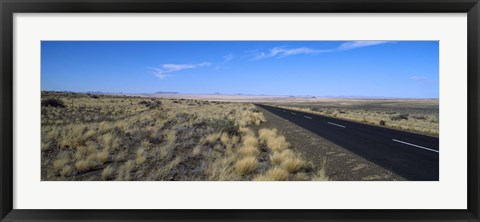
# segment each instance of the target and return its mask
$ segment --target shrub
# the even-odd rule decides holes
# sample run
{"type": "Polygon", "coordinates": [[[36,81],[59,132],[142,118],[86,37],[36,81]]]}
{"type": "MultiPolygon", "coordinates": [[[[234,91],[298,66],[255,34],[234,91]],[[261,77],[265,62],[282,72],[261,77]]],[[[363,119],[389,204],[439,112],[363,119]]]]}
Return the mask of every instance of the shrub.
{"type": "Polygon", "coordinates": [[[258,165],[259,164],[257,159],[254,157],[246,157],[240,160],[235,163],[235,169],[238,174],[243,176],[252,172],[255,171],[258,165]]]}
{"type": "Polygon", "coordinates": [[[408,120],[409,114],[407,113],[403,114],[401,114],[389,117],[392,119],[390,120],[396,120],[394,121],[399,120],[403,120],[401,119],[406,120],[408,120]]]}
{"type": "Polygon", "coordinates": [[[84,172],[89,170],[93,167],[93,163],[91,161],[87,160],[80,160],[75,163],[75,168],[80,172],[84,172]]]}
{"type": "Polygon", "coordinates": [[[64,102],[62,100],[58,99],[57,99],[51,98],[53,99],[45,99],[41,101],[41,106],[46,107],[53,107],[64,108],[65,106],[64,102]]]}
{"type": "Polygon", "coordinates": [[[108,180],[113,179],[114,174],[114,170],[112,166],[109,166],[105,168],[102,172],[102,179],[104,180],[108,180]]]}
{"type": "Polygon", "coordinates": [[[69,162],[68,158],[64,157],[63,157],[61,158],[60,158],[54,161],[53,164],[54,170],[58,172],[63,169],[65,165],[69,162]]]}
{"type": "Polygon", "coordinates": [[[283,169],[279,167],[275,167],[275,168],[270,169],[266,172],[265,173],[254,178],[254,180],[259,181],[280,181],[287,180],[289,175],[288,172],[283,169]]]}
{"type": "Polygon", "coordinates": [[[282,166],[286,171],[290,173],[294,173],[296,172],[305,166],[305,162],[304,161],[300,159],[295,157],[296,158],[292,158],[286,159],[282,162],[282,166]]]}
{"type": "Polygon", "coordinates": [[[96,159],[99,163],[103,164],[104,163],[108,160],[109,156],[109,153],[107,149],[104,149],[104,150],[96,154],[96,159]]]}
{"type": "Polygon", "coordinates": [[[379,123],[380,125],[385,126],[386,125],[386,121],[384,120],[380,120],[379,123]]]}
{"type": "Polygon", "coordinates": [[[60,175],[64,177],[67,177],[71,175],[73,171],[73,168],[71,166],[67,165],[68,166],[63,167],[61,171],[60,170],[60,175]]]}
{"type": "Polygon", "coordinates": [[[223,132],[230,136],[237,135],[238,135],[239,128],[235,123],[234,121],[229,119],[224,119],[226,120],[221,120],[216,122],[216,126],[219,131],[222,132],[223,132]]]}

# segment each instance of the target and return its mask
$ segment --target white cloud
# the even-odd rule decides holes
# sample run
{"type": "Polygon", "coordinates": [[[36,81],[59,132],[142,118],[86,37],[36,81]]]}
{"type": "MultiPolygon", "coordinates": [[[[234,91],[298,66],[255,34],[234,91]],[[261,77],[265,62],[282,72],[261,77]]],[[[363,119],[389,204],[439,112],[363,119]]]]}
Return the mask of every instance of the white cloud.
{"type": "Polygon", "coordinates": [[[302,54],[313,54],[325,52],[327,51],[323,50],[317,50],[309,48],[304,47],[298,48],[290,48],[276,47],[271,49],[267,52],[263,52],[261,51],[256,53],[254,59],[261,59],[273,57],[283,58],[284,57],[302,54]]]}
{"type": "Polygon", "coordinates": [[[389,41],[350,41],[342,44],[335,50],[338,51],[343,51],[350,50],[358,48],[366,47],[371,46],[385,44],[391,42],[389,41]]]}
{"type": "Polygon", "coordinates": [[[305,55],[324,53],[329,53],[334,52],[345,51],[365,47],[383,44],[390,43],[390,41],[351,41],[340,44],[342,45],[335,48],[329,49],[315,49],[303,47],[297,48],[291,48],[277,47],[273,48],[266,52],[256,50],[254,54],[254,59],[258,60],[261,59],[270,58],[274,57],[281,58],[289,56],[304,54],[305,55]]]}
{"type": "Polygon", "coordinates": [[[234,59],[234,55],[231,53],[230,53],[224,56],[224,63],[226,63],[234,59]]]}
{"type": "Polygon", "coordinates": [[[152,68],[152,73],[153,71],[154,75],[161,79],[163,79],[170,75],[168,74],[170,73],[177,72],[182,70],[189,69],[193,69],[203,67],[207,67],[211,65],[211,64],[207,62],[202,62],[204,63],[192,64],[164,64],[159,67],[161,68],[152,68]]]}

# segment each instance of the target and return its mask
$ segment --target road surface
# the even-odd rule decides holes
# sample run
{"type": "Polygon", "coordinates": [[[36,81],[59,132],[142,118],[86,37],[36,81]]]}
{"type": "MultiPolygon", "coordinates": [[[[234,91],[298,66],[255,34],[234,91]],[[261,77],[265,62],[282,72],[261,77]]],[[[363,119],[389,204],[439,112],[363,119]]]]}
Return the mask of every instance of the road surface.
{"type": "Polygon", "coordinates": [[[304,128],[370,161],[408,180],[419,181],[439,181],[439,138],[380,127],[308,113],[279,108],[260,104],[255,104],[261,107],[272,113],[304,128]]]}

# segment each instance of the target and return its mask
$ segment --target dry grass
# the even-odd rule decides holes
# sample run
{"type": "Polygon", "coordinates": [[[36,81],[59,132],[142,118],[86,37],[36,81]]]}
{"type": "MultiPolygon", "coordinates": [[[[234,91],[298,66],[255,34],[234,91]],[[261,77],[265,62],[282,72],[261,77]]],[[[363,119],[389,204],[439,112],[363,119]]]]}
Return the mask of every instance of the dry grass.
{"type": "Polygon", "coordinates": [[[60,172],[60,175],[64,177],[67,177],[72,175],[73,171],[73,167],[71,166],[64,166],[60,172]]]}
{"type": "Polygon", "coordinates": [[[289,144],[286,141],[285,137],[277,135],[277,130],[275,129],[261,129],[259,132],[260,139],[271,149],[275,151],[282,151],[288,148],[289,144]]]}
{"type": "Polygon", "coordinates": [[[403,130],[411,132],[429,135],[438,137],[439,133],[439,111],[438,100],[356,100],[338,99],[340,100],[311,102],[279,103],[274,105],[283,108],[333,117],[363,123],[385,127],[403,130]]]}
{"type": "MultiPolygon", "coordinates": [[[[90,95],[78,94],[43,92],[42,99],[55,98],[64,101],[66,107],[42,107],[42,139],[41,143],[42,157],[42,180],[219,180],[251,180],[255,179],[274,180],[286,180],[300,178],[303,168],[298,155],[293,149],[289,149],[289,143],[274,129],[264,129],[257,131],[265,121],[265,117],[251,104],[175,99],[158,99],[139,97],[99,95],[95,98],[90,95]]],[[[305,174],[308,178],[314,174],[305,174]]]]}
{"type": "Polygon", "coordinates": [[[248,156],[250,157],[245,157],[239,160],[235,163],[235,169],[238,174],[242,176],[254,172],[258,166],[258,160],[254,157],[248,156]]]}
{"type": "Polygon", "coordinates": [[[112,166],[109,166],[105,168],[102,172],[102,179],[105,180],[109,180],[113,179],[114,174],[114,170],[112,166]]]}
{"type": "Polygon", "coordinates": [[[76,170],[80,172],[84,172],[89,170],[95,165],[91,162],[93,161],[87,160],[80,160],[76,162],[75,165],[76,170]]]}
{"type": "Polygon", "coordinates": [[[289,173],[284,169],[280,167],[275,167],[270,169],[263,174],[260,174],[255,177],[254,180],[261,181],[283,181],[288,179],[289,173]]]}
{"type": "Polygon", "coordinates": [[[63,169],[65,165],[69,162],[69,159],[66,157],[62,157],[58,159],[57,159],[53,162],[53,166],[54,170],[58,172],[63,169]]]}
{"type": "Polygon", "coordinates": [[[145,149],[141,148],[137,150],[137,155],[135,161],[136,165],[142,165],[146,160],[147,159],[145,149]]]}
{"type": "Polygon", "coordinates": [[[100,164],[104,164],[109,158],[109,153],[107,149],[105,149],[102,151],[97,153],[96,155],[96,159],[100,164]]]}

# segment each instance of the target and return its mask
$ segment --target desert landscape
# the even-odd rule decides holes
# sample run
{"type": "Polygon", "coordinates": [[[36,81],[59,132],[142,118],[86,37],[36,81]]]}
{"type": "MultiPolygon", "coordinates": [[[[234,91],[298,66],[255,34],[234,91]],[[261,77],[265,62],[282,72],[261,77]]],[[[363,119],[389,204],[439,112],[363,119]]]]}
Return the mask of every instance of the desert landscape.
{"type": "MultiPolygon", "coordinates": [[[[268,124],[264,114],[266,111],[253,104],[267,104],[273,106],[351,120],[358,122],[429,134],[438,135],[438,102],[431,100],[420,101],[388,100],[332,99],[226,95],[172,95],[168,94],[136,95],[120,95],[50,92],[42,92],[42,180],[233,180],[237,181],[246,180],[329,180],[329,172],[328,165],[336,165],[340,161],[325,154],[316,158],[309,158],[304,144],[296,147],[280,132],[289,133],[277,127],[283,127],[275,122],[268,124]]],[[[389,172],[375,172],[361,178],[368,180],[391,179],[400,180],[404,179],[389,172]]],[[[366,163],[359,163],[351,169],[366,168],[366,163]]],[[[340,180],[348,180],[348,174],[340,180]]]]}
{"type": "Polygon", "coordinates": [[[438,41],[41,41],[41,131],[40,152],[42,181],[439,181],[440,129],[440,109],[438,63],[438,41]]]}
{"type": "Polygon", "coordinates": [[[42,180],[329,180],[323,167],[307,161],[273,128],[261,127],[265,121],[264,115],[252,104],[186,99],[165,99],[129,96],[95,95],[72,93],[42,92],[42,180]]]}

